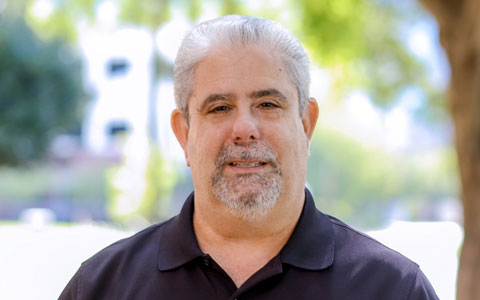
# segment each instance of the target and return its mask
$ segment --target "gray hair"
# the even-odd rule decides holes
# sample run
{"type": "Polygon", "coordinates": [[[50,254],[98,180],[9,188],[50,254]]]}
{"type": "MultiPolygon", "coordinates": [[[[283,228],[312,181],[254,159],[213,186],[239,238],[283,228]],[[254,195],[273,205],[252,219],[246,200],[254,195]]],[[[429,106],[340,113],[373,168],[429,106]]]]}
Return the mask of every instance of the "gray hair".
{"type": "Polygon", "coordinates": [[[247,16],[229,15],[198,24],[184,38],[178,51],[174,66],[174,94],[177,108],[181,110],[188,123],[188,100],[193,91],[194,72],[197,64],[209,54],[210,49],[219,46],[227,47],[252,44],[264,46],[279,54],[285,66],[288,75],[297,88],[299,99],[300,116],[302,117],[308,100],[310,80],[309,67],[309,59],[302,46],[295,37],[286,27],[275,21],[247,16]]]}

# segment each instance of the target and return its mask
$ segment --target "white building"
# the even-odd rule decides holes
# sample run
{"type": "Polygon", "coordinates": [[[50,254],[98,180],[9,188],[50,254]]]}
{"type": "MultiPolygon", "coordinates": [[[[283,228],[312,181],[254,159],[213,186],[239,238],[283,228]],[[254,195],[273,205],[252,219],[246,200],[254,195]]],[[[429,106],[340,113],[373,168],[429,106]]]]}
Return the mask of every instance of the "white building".
{"type": "Polygon", "coordinates": [[[124,133],[141,140],[147,140],[149,133],[149,113],[152,94],[154,45],[153,37],[149,32],[143,29],[129,28],[103,32],[97,28],[86,32],[81,38],[81,45],[85,59],[85,77],[88,86],[87,90],[93,93],[92,100],[87,108],[82,130],[82,141],[85,148],[96,154],[107,154],[115,151],[117,138],[124,133]]]}

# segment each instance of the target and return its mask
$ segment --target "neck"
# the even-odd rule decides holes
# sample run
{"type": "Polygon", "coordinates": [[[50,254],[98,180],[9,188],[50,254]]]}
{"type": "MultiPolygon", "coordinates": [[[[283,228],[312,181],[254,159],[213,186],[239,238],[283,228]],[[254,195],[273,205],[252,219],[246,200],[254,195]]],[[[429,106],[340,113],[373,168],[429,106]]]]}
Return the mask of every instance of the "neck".
{"type": "Polygon", "coordinates": [[[248,241],[248,240],[255,241],[283,236],[290,236],[300,216],[304,202],[304,191],[303,188],[296,193],[289,193],[289,195],[281,195],[272,209],[267,215],[256,220],[249,221],[233,215],[228,210],[223,203],[211,196],[206,199],[201,195],[195,194],[193,223],[195,232],[199,240],[205,236],[215,237],[225,240],[248,241]]]}
{"type": "Polygon", "coordinates": [[[299,192],[286,195],[281,195],[272,210],[263,218],[253,221],[246,221],[231,214],[224,205],[214,198],[205,198],[201,195],[195,194],[193,223],[196,236],[202,252],[210,254],[213,258],[230,276],[237,286],[241,284],[279,253],[290,237],[299,219],[304,203],[304,192],[303,187],[299,192]]]}

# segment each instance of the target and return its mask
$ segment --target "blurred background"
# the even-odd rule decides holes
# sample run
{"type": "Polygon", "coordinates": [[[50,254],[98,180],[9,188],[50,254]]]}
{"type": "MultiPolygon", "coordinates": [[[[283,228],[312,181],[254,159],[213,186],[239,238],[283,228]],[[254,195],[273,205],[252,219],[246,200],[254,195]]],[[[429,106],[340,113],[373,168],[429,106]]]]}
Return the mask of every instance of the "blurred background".
{"type": "Polygon", "coordinates": [[[458,252],[462,237],[462,210],[459,198],[459,183],[452,125],[446,106],[446,91],[451,77],[448,62],[438,40],[438,28],[432,16],[415,0],[394,1],[388,0],[251,0],[245,1],[223,0],[0,0],[0,299],[55,299],[81,263],[94,253],[114,241],[176,214],[193,188],[183,153],[170,129],[169,115],[174,107],[172,76],[172,67],[181,38],[196,23],[227,14],[246,14],[278,20],[291,29],[305,47],[312,60],[312,94],[320,104],[320,119],[311,145],[307,183],[320,209],[370,234],[419,263],[442,299],[454,299],[458,252]]]}

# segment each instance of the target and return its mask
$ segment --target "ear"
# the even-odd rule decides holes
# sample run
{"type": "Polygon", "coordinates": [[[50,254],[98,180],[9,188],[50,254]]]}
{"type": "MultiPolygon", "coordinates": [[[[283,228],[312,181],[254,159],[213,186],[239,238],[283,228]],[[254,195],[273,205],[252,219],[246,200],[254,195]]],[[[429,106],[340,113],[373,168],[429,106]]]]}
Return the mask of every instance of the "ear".
{"type": "Polygon", "coordinates": [[[180,110],[176,109],[175,108],[172,112],[171,117],[171,126],[174,133],[177,139],[184,151],[185,158],[186,160],[187,166],[190,166],[188,156],[188,135],[189,129],[184,115],[180,110]]]}
{"type": "Polygon", "coordinates": [[[315,99],[316,98],[310,97],[307,102],[302,120],[302,122],[304,129],[305,134],[308,140],[308,142],[310,141],[318,118],[319,110],[318,105],[315,99]]]}

